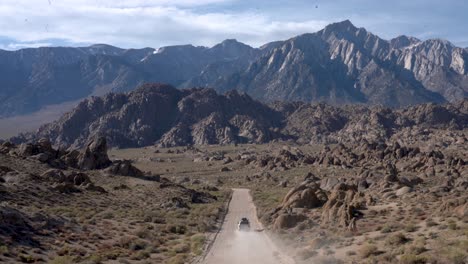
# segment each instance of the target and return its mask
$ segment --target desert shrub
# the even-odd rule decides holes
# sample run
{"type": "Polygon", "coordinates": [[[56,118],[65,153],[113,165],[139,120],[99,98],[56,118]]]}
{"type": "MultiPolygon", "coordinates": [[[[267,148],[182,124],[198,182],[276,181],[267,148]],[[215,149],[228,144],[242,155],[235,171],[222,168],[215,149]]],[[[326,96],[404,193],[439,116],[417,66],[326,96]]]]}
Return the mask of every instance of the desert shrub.
{"type": "Polygon", "coordinates": [[[129,248],[130,245],[134,239],[134,237],[126,236],[122,237],[114,244],[122,248],[129,248]]]}
{"type": "Polygon", "coordinates": [[[106,211],[108,212],[104,212],[102,215],[102,218],[105,219],[113,219],[114,217],[114,213],[109,211],[106,211]]]}
{"type": "Polygon", "coordinates": [[[102,263],[103,259],[101,255],[95,254],[92,255],[87,259],[89,263],[94,264],[98,264],[102,263]]]}
{"type": "Polygon", "coordinates": [[[378,250],[377,246],[369,244],[367,244],[363,246],[359,249],[359,256],[362,258],[367,258],[373,255],[374,255],[378,254],[378,250]]]}
{"type": "Polygon", "coordinates": [[[417,231],[418,227],[415,225],[411,223],[412,224],[407,224],[409,225],[405,226],[404,230],[407,232],[413,232],[417,231]]]}
{"type": "Polygon", "coordinates": [[[0,254],[3,255],[7,255],[9,254],[9,250],[7,246],[5,245],[1,245],[0,248],[0,254]]]}
{"type": "Polygon", "coordinates": [[[392,227],[389,225],[384,225],[380,230],[381,233],[388,233],[393,232],[392,227]]]}
{"type": "Polygon", "coordinates": [[[320,237],[316,238],[310,241],[309,244],[313,249],[319,249],[326,245],[327,244],[327,240],[323,238],[318,238],[320,237]]]}
{"type": "Polygon", "coordinates": [[[448,224],[448,228],[451,230],[457,230],[458,228],[457,224],[455,223],[457,222],[449,222],[448,224]]]}
{"type": "Polygon", "coordinates": [[[203,247],[206,239],[204,235],[198,234],[197,235],[193,235],[191,238],[191,252],[195,254],[196,255],[201,255],[203,252],[203,247]]]}
{"type": "Polygon", "coordinates": [[[48,263],[53,264],[66,264],[73,263],[74,259],[70,256],[58,256],[53,259],[53,260],[48,263]]]}
{"type": "Polygon", "coordinates": [[[171,233],[178,234],[185,234],[187,230],[186,226],[182,225],[178,225],[172,224],[166,226],[166,231],[171,233]]]}
{"type": "Polygon", "coordinates": [[[386,245],[396,246],[401,245],[409,241],[409,240],[405,235],[401,233],[397,233],[387,238],[385,242],[386,245]]]}
{"type": "Polygon", "coordinates": [[[142,250],[146,248],[148,244],[147,243],[146,241],[139,239],[135,239],[130,243],[129,248],[131,250],[137,251],[138,250],[142,250]]]}
{"type": "Polygon", "coordinates": [[[211,226],[207,221],[201,221],[197,223],[197,231],[200,232],[204,233],[207,232],[211,231],[213,228],[212,224],[211,226]]]}
{"type": "Polygon", "coordinates": [[[149,258],[151,254],[149,253],[151,252],[145,251],[139,251],[135,253],[130,257],[130,258],[134,260],[141,260],[149,258]]]}
{"type": "Polygon", "coordinates": [[[136,230],[135,235],[139,237],[140,238],[147,238],[151,236],[151,232],[149,231],[147,227],[140,227],[140,228],[136,230]]]}
{"type": "Polygon", "coordinates": [[[25,254],[20,254],[19,256],[19,260],[24,263],[35,263],[36,261],[36,260],[33,256],[25,254]]]}
{"type": "Polygon", "coordinates": [[[376,261],[372,263],[393,263],[397,262],[396,259],[396,254],[393,252],[386,252],[376,257],[376,261]]]}
{"type": "Polygon", "coordinates": [[[174,256],[170,260],[169,258],[168,264],[185,264],[185,263],[187,256],[182,254],[174,256]]]}
{"type": "Polygon", "coordinates": [[[190,252],[190,247],[188,244],[184,243],[181,243],[183,244],[179,244],[173,247],[173,251],[178,254],[181,253],[186,253],[190,252]]]}
{"type": "Polygon", "coordinates": [[[465,264],[468,257],[468,253],[466,249],[468,248],[468,242],[466,241],[461,241],[453,245],[443,247],[441,254],[439,256],[441,259],[447,261],[447,259],[450,263],[457,264],[465,264]]]}
{"type": "Polygon", "coordinates": [[[407,246],[406,252],[407,254],[418,255],[426,251],[426,248],[424,246],[412,245],[408,247],[407,246]]]}
{"type": "Polygon", "coordinates": [[[432,227],[437,225],[437,223],[431,219],[427,219],[426,222],[426,226],[428,227],[432,227]]]}
{"type": "Polygon", "coordinates": [[[314,264],[342,264],[345,263],[341,260],[337,259],[334,257],[321,257],[323,258],[314,259],[314,264]]]}
{"type": "Polygon", "coordinates": [[[399,263],[404,264],[424,264],[428,261],[426,257],[422,256],[415,255],[411,254],[405,254],[400,257],[400,259],[399,263]]]}
{"type": "Polygon", "coordinates": [[[302,260],[306,260],[318,254],[316,251],[310,248],[301,248],[303,249],[299,249],[296,254],[299,259],[302,260]]]}

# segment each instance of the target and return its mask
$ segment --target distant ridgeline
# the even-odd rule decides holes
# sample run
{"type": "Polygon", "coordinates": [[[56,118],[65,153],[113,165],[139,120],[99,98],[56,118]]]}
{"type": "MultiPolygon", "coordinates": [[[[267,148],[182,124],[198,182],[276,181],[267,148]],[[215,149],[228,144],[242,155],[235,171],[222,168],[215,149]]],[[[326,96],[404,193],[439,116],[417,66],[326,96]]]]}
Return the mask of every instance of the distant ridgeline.
{"type": "Polygon", "coordinates": [[[334,104],[353,103],[402,107],[429,102],[442,103],[468,97],[468,53],[466,49],[456,47],[447,41],[438,39],[422,41],[411,37],[401,36],[389,41],[383,40],[362,28],[356,28],[349,20],[330,25],[315,33],[301,35],[288,40],[269,43],[259,48],[254,48],[233,40],[227,40],[210,48],[189,45],[164,47],[157,50],[151,48],[139,49],[122,49],[106,45],[96,45],[81,48],[53,47],[7,51],[0,50],[0,117],[31,113],[45,106],[81,99],[93,95],[100,95],[110,92],[120,92],[129,91],[144,83],[152,82],[167,83],[179,88],[202,87],[211,87],[220,92],[236,89],[264,102],[283,101],[326,102],[334,104]]]}

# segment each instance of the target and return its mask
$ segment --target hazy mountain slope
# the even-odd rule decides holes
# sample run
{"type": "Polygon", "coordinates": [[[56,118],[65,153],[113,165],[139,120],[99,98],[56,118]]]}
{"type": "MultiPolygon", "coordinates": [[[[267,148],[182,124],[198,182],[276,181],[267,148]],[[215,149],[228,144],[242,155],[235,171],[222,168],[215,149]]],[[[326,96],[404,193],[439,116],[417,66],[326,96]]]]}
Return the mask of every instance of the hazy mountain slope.
{"type": "Polygon", "coordinates": [[[28,113],[36,111],[45,106],[82,98],[92,95],[100,95],[112,91],[127,91],[144,82],[162,82],[179,85],[203,73],[203,69],[209,67],[221,69],[218,64],[227,66],[229,74],[233,71],[231,65],[235,65],[235,69],[247,66],[249,62],[256,58],[257,50],[234,40],[227,40],[212,48],[196,47],[189,45],[164,47],[156,51],[150,48],[142,49],[130,49],[126,50],[103,44],[77,48],[49,48],[27,49],[16,51],[0,51],[0,116],[9,116],[28,113]]]}

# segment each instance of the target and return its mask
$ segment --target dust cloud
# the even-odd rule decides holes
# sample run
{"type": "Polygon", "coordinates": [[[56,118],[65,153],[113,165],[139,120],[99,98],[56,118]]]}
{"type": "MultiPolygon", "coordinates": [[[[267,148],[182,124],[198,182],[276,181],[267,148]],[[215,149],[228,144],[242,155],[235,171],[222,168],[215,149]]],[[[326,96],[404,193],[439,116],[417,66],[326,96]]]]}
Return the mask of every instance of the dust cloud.
{"type": "Polygon", "coordinates": [[[294,263],[288,257],[281,253],[276,244],[273,243],[267,233],[254,231],[263,229],[259,222],[256,214],[256,210],[248,189],[234,189],[232,198],[229,206],[229,210],[224,223],[210,250],[205,257],[202,263],[207,264],[287,264],[294,263]],[[248,218],[251,223],[251,231],[245,232],[236,230],[239,220],[244,217],[248,218]]]}
{"type": "Polygon", "coordinates": [[[231,241],[227,245],[223,253],[223,258],[219,264],[246,264],[251,263],[264,264],[281,263],[278,257],[278,252],[272,250],[271,246],[267,242],[265,234],[258,232],[245,232],[235,231],[231,241]]]}

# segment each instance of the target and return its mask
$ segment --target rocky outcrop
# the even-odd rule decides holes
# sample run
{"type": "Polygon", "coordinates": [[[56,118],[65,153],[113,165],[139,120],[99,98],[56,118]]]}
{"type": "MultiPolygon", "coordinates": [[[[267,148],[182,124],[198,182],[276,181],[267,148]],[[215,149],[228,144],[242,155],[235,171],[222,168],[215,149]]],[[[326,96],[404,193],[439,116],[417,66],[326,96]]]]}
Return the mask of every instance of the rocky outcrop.
{"type": "Polygon", "coordinates": [[[213,202],[217,200],[216,196],[214,196],[207,192],[202,192],[187,188],[180,184],[175,183],[165,178],[161,177],[160,184],[160,189],[171,189],[171,193],[173,193],[173,196],[168,198],[166,201],[162,201],[162,206],[166,208],[189,208],[191,204],[200,204],[209,203],[213,202]]]}
{"type": "Polygon", "coordinates": [[[303,215],[297,214],[289,214],[283,213],[285,214],[280,214],[276,219],[274,223],[273,228],[278,230],[281,229],[286,229],[295,227],[298,223],[302,222],[307,219],[307,217],[303,215]]]}
{"type": "MultiPolygon", "coordinates": [[[[422,140],[440,141],[441,136],[455,144],[466,142],[466,136],[460,131],[468,127],[468,100],[443,105],[425,104],[398,110],[380,107],[348,106],[338,107],[324,104],[288,103],[276,103],[270,106],[261,103],[244,94],[233,91],[220,95],[211,89],[199,89],[179,90],[171,86],[158,84],[147,84],[128,94],[112,94],[83,101],[71,112],[64,115],[57,121],[44,126],[34,133],[29,133],[12,139],[14,143],[32,142],[37,145],[23,145],[21,151],[23,155],[36,155],[37,160],[48,161],[61,154],[51,150],[49,145],[77,148],[85,147],[91,141],[104,135],[112,147],[140,147],[156,144],[162,147],[215,144],[264,143],[276,140],[294,140],[299,144],[314,143],[379,143],[407,140],[406,144],[422,140]],[[440,135],[439,130],[451,131],[452,135],[440,135]],[[37,143],[42,138],[50,138],[50,142],[37,143]]],[[[320,158],[319,164],[328,163],[348,167],[353,166],[349,161],[358,158],[350,156],[349,151],[339,146],[330,153],[326,150],[320,158]]],[[[278,163],[279,159],[290,159],[289,154],[285,152],[276,154],[277,158],[267,157],[261,162],[262,166],[283,167],[278,163]]],[[[299,153],[292,153],[297,156],[296,163],[317,162],[299,153]]],[[[414,155],[401,147],[393,156],[414,155]]],[[[66,160],[67,164],[71,164],[79,153],[68,153],[66,160]]],[[[87,154],[82,153],[80,157],[83,166],[89,167],[87,154]]],[[[0,151],[8,151],[8,147],[4,143],[0,151]]]]}
{"type": "Polygon", "coordinates": [[[322,184],[315,182],[312,177],[308,177],[309,179],[291,189],[285,196],[281,204],[272,212],[271,216],[273,220],[273,228],[280,229],[292,228],[298,223],[308,219],[307,215],[297,212],[297,210],[310,209],[314,212],[320,212],[320,224],[324,226],[334,226],[342,228],[349,228],[350,225],[355,225],[356,220],[361,216],[359,210],[363,210],[366,206],[374,204],[374,201],[370,194],[358,191],[357,185],[349,185],[338,181],[330,188],[329,183],[331,179],[325,183],[323,182],[328,179],[323,179],[322,184]]]}
{"type": "Polygon", "coordinates": [[[344,228],[348,228],[353,218],[359,217],[359,210],[364,209],[367,203],[371,203],[371,198],[366,196],[362,193],[358,192],[357,187],[352,185],[348,185],[341,183],[334,187],[329,196],[327,201],[322,208],[322,212],[321,223],[327,225],[335,225],[344,228]]]}
{"type": "Polygon", "coordinates": [[[79,154],[77,158],[77,166],[79,169],[86,170],[102,169],[108,167],[111,163],[108,157],[107,152],[107,143],[106,138],[100,137],[96,139],[88,143],[88,144],[79,154]]]}
{"type": "MultiPolygon", "coordinates": [[[[23,138],[34,141],[40,135],[49,137],[55,146],[66,146],[81,147],[94,138],[105,135],[111,145],[115,147],[145,146],[157,143],[164,147],[199,144],[264,143],[282,136],[273,130],[280,125],[282,117],[280,113],[252,99],[248,96],[233,91],[221,96],[211,89],[202,89],[180,90],[168,85],[154,84],[149,84],[141,87],[135,91],[127,94],[112,94],[99,98],[92,98],[81,103],[72,111],[53,123],[42,127],[37,133],[24,136],[23,138]]],[[[96,167],[92,164],[88,164],[90,154],[82,153],[79,158],[81,167],[96,167]]]]}
{"type": "Polygon", "coordinates": [[[280,206],[281,208],[286,210],[292,208],[306,208],[311,209],[315,208],[320,207],[327,201],[327,195],[320,187],[317,183],[306,180],[301,184],[291,189],[285,196],[280,206]]]}
{"type": "Polygon", "coordinates": [[[464,196],[446,201],[441,205],[438,211],[439,212],[443,213],[448,216],[457,216],[462,219],[468,219],[468,196],[464,194],[464,196]]]}
{"type": "Polygon", "coordinates": [[[131,161],[127,160],[115,160],[117,161],[113,161],[111,165],[106,169],[105,168],[105,172],[115,175],[129,176],[134,177],[140,177],[144,176],[144,173],[140,170],[134,166],[132,165],[131,161]]]}

